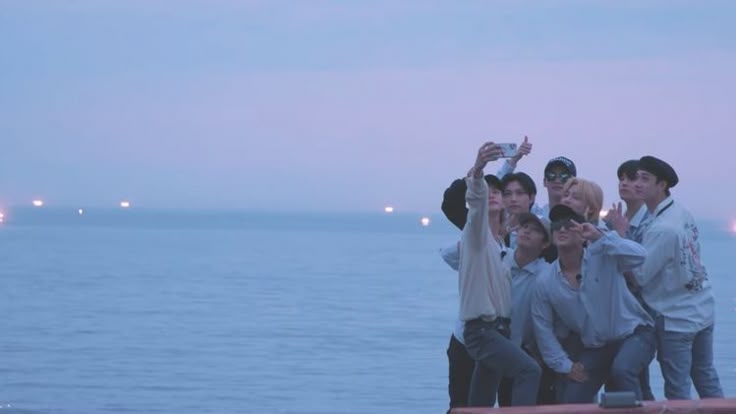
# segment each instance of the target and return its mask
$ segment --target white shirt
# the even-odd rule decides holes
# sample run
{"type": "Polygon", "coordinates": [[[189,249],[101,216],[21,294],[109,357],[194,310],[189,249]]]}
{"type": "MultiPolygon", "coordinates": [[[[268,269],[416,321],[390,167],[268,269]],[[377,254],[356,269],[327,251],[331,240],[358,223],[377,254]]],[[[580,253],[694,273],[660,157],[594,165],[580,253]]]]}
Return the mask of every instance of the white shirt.
{"type": "Polygon", "coordinates": [[[664,317],[664,329],[668,331],[692,333],[706,328],[714,323],[715,302],[706,270],[701,261],[698,229],[691,214],[671,197],[666,197],[649,215],[642,225],[644,226],[642,243],[649,253],[643,266],[635,270],[634,274],[640,286],[643,299],[656,313],[664,317]]]}
{"type": "Polygon", "coordinates": [[[467,187],[466,198],[469,208],[466,225],[463,229],[460,250],[459,275],[458,286],[460,298],[459,318],[465,321],[481,318],[491,320],[499,317],[509,317],[511,313],[511,282],[510,271],[501,263],[501,250],[490,230],[488,212],[488,186],[484,178],[466,177],[467,187]]]}

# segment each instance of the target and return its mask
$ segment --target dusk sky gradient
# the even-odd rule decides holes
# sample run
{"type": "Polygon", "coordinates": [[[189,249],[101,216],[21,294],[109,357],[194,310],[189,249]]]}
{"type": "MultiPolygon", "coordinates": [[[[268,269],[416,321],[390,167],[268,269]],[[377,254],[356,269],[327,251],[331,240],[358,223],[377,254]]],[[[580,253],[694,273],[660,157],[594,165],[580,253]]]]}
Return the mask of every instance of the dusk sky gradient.
{"type": "Polygon", "coordinates": [[[117,1],[0,1],[0,206],[26,205],[39,196],[50,206],[88,207],[114,205],[123,197],[140,207],[232,208],[298,211],[381,211],[384,205],[423,214],[438,213],[443,189],[472,166],[477,148],[486,140],[519,142],[526,133],[535,147],[518,167],[537,180],[540,201],[547,202],[541,179],[544,165],[549,158],[563,154],[575,160],[580,175],[603,186],[606,206],[617,199],[615,170],[621,161],[650,154],[671,162],[682,180],[672,193],[698,216],[726,220],[736,219],[736,195],[733,169],[736,158],[736,2],[730,1],[334,1],[139,0],[117,1]]]}

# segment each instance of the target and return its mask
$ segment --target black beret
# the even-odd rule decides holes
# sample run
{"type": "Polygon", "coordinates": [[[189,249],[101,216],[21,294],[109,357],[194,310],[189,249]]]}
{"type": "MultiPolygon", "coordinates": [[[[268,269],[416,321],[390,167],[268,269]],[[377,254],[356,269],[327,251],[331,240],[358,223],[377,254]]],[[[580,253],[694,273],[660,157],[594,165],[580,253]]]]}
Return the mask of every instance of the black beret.
{"type": "Polygon", "coordinates": [[[644,156],[639,161],[639,169],[650,173],[657,177],[659,180],[663,180],[667,182],[669,188],[675,187],[675,185],[680,181],[674,169],[669,164],[662,160],[652,156],[644,156]]]}

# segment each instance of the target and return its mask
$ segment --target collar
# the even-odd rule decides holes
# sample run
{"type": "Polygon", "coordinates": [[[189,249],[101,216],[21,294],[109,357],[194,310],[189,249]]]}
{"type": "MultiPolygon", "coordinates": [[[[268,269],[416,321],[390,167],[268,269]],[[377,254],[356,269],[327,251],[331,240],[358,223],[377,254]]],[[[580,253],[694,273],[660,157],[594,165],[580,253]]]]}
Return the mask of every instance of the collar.
{"type": "Polygon", "coordinates": [[[654,217],[658,217],[660,215],[666,210],[671,207],[674,202],[674,201],[671,196],[668,196],[658,204],[653,213],[654,217]]]}
{"type": "Polygon", "coordinates": [[[509,257],[509,262],[511,270],[520,271],[526,271],[531,273],[535,273],[536,268],[543,259],[540,256],[530,262],[524,267],[520,267],[515,258],[515,249],[511,249],[508,253],[507,257],[509,257]]]}
{"type": "Polygon", "coordinates": [[[629,221],[629,225],[632,227],[639,227],[647,212],[647,207],[645,203],[644,203],[632,217],[629,221]]]}

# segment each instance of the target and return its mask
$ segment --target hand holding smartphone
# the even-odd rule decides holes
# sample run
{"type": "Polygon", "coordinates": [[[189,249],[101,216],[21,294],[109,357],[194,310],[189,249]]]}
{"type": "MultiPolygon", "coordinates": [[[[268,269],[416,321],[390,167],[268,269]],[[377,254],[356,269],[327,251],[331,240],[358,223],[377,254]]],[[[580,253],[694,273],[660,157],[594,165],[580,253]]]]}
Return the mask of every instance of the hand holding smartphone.
{"type": "Polygon", "coordinates": [[[502,152],[501,158],[509,158],[513,157],[516,153],[517,149],[517,144],[513,143],[498,143],[497,146],[501,148],[502,152]]]}

